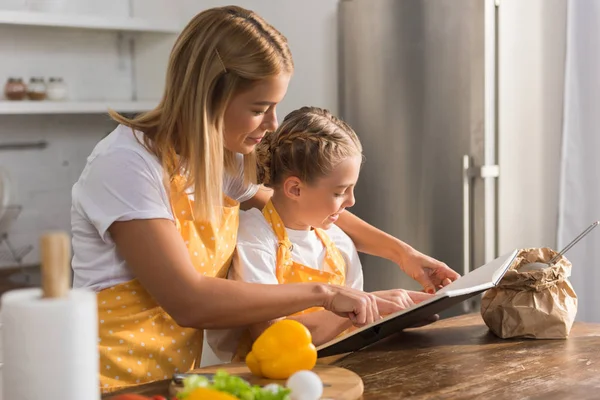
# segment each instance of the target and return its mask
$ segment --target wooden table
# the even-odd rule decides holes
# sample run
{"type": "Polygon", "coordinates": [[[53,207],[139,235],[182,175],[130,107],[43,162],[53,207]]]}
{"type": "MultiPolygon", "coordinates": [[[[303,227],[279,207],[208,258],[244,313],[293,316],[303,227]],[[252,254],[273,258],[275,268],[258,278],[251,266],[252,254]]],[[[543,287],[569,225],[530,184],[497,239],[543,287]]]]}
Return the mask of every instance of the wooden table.
{"type": "MultiPolygon", "coordinates": [[[[575,323],[568,340],[502,340],[490,333],[478,313],[439,321],[429,326],[405,331],[360,351],[345,356],[321,360],[352,370],[362,377],[365,387],[364,399],[524,399],[600,399],[600,325],[575,323]]],[[[168,380],[138,387],[130,391],[142,394],[167,394],[168,380]]]]}
{"type": "Polygon", "coordinates": [[[504,399],[600,399],[600,325],[576,323],[568,340],[510,340],[500,339],[488,331],[479,314],[474,314],[440,321],[427,327],[405,331],[337,361],[336,365],[352,370],[360,375],[365,385],[365,399],[504,399]]]}

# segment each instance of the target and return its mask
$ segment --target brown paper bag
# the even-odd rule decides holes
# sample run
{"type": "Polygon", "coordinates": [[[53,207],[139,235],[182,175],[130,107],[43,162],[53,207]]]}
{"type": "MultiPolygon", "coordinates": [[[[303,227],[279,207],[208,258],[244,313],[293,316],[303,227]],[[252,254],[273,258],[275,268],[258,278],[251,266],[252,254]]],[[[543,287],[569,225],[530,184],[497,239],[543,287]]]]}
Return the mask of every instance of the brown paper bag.
{"type": "Polygon", "coordinates": [[[486,324],[493,333],[502,338],[567,339],[577,312],[577,297],[568,279],[571,269],[571,264],[563,255],[553,266],[540,270],[519,272],[519,268],[526,264],[534,262],[546,262],[556,255],[555,251],[547,248],[521,249],[514,263],[497,286],[487,291],[483,296],[481,304],[481,314],[486,324]]]}

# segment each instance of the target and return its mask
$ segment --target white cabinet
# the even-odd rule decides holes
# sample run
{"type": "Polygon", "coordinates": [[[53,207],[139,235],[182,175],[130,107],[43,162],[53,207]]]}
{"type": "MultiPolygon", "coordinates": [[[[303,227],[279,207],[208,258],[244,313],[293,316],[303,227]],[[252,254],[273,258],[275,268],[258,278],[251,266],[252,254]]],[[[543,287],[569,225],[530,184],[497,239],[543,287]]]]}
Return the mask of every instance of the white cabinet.
{"type": "Polygon", "coordinates": [[[108,0],[101,2],[104,6],[99,9],[93,0],[72,2],[62,13],[7,9],[3,10],[0,2],[0,83],[2,89],[9,77],[22,78],[27,83],[31,77],[43,77],[47,82],[50,77],[62,77],[68,88],[68,97],[66,101],[8,101],[0,92],[0,115],[106,113],[109,107],[119,112],[139,112],[149,110],[156,106],[162,93],[166,68],[171,47],[186,21],[181,18],[178,4],[164,0],[108,0]]]}

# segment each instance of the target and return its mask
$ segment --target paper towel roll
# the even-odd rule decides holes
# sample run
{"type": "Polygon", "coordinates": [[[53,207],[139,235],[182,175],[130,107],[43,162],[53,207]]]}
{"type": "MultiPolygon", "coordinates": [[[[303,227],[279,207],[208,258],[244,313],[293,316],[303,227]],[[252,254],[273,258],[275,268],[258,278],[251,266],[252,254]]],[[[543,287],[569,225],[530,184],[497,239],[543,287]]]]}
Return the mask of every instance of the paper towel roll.
{"type": "Polygon", "coordinates": [[[99,384],[98,335],[96,293],[78,289],[70,291],[67,297],[52,299],[42,299],[42,289],[25,289],[8,292],[2,296],[2,320],[4,360],[3,371],[3,399],[36,400],[96,400],[100,399],[99,384]]]}

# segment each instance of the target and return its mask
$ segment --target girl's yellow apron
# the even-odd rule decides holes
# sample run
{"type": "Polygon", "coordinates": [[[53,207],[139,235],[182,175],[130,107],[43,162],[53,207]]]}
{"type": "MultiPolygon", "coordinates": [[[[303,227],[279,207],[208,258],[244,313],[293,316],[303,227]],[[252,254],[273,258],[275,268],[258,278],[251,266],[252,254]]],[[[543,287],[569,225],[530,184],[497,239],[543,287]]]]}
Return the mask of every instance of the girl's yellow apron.
{"type": "MultiPolygon", "coordinates": [[[[103,290],[97,294],[99,322],[100,381],[103,392],[109,392],[131,385],[162,379],[169,379],[174,373],[189,371],[200,359],[202,350],[203,330],[180,327],[154,300],[136,279],[103,290]]],[[[176,220],[176,225],[184,240],[195,268],[200,273],[207,276],[226,278],[236,243],[239,218],[239,203],[226,197],[221,223],[213,225],[193,219],[193,202],[182,190],[182,179],[178,178],[173,182],[171,203],[176,220]]]]}
{"type": "MultiPolygon", "coordinates": [[[[265,218],[271,226],[278,239],[278,245],[276,263],[276,275],[279,284],[315,282],[339,285],[344,285],[346,268],[345,260],[340,252],[323,229],[313,228],[317,236],[322,242],[326,249],[325,263],[329,270],[318,270],[293,261],[292,256],[292,244],[289,239],[284,225],[279,215],[272,204],[270,199],[262,211],[265,218]]],[[[237,352],[232,361],[242,361],[251,349],[252,341],[249,333],[247,330],[241,337],[237,352]]],[[[293,315],[299,315],[311,312],[322,310],[322,307],[315,307],[299,312],[293,315]]]]}
{"type": "MultiPolygon", "coordinates": [[[[335,245],[323,229],[313,228],[317,236],[322,242],[326,249],[325,263],[329,271],[315,269],[295,262],[292,258],[292,244],[289,239],[284,225],[280,217],[274,207],[270,200],[263,210],[264,217],[268,221],[276,235],[278,240],[278,246],[276,262],[276,273],[277,279],[280,284],[290,283],[311,282],[317,282],[340,285],[344,285],[345,281],[345,272],[346,266],[343,257],[335,245]]],[[[296,314],[296,315],[317,310],[317,308],[312,308],[296,314]]]]}

